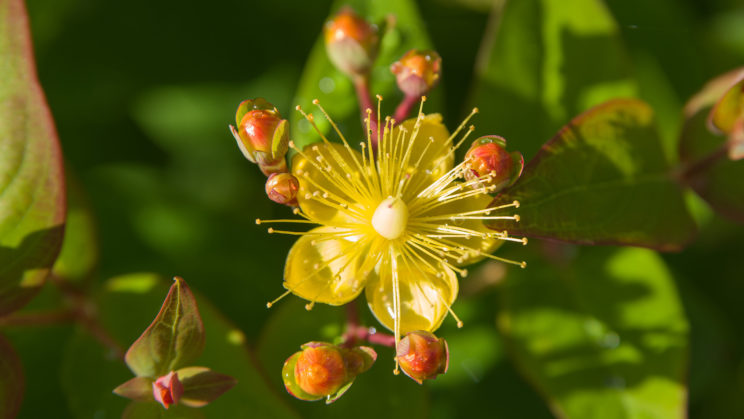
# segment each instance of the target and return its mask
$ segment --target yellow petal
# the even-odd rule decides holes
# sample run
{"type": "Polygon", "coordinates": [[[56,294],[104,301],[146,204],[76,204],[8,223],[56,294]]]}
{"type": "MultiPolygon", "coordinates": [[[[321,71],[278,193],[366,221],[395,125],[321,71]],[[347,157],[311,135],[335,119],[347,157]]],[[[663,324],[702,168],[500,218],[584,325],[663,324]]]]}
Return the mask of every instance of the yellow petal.
{"type": "Polygon", "coordinates": [[[364,265],[365,259],[373,258],[369,253],[369,241],[358,236],[350,237],[341,237],[347,230],[324,226],[316,228],[300,238],[289,251],[285,268],[284,287],[296,295],[307,300],[334,305],[344,304],[354,299],[362,290],[373,267],[368,263],[364,265]]]}
{"type": "MultiPolygon", "coordinates": [[[[457,200],[421,214],[420,217],[426,217],[440,215],[456,216],[463,213],[486,209],[493,199],[492,195],[484,194],[474,196],[457,200]]],[[[503,244],[503,240],[492,238],[485,238],[474,235],[469,238],[447,238],[447,240],[470,249],[487,254],[491,254],[503,244]]],[[[446,223],[454,227],[458,227],[467,229],[486,234],[496,233],[497,232],[486,227],[482,220],[478,219],[456,219],[441,222],[446,223]]],[[[485,257],[474,253],[460,261],[454,260],[451,262],[457,266],[465,266],[481,260],[485,257]]],[[[509,215],[513,215],[513,208],[490,213],[491,216],[509,215]]]]}
{"type": "MultiPolygon", "coordinates": [[[[441,278],[437,277],[435,273],[421,262],[398,256],[398,275],[400,299],[400,330],[401,334],[416,330],[434,331],[439,327],[448,311],[447,306],[452,304],[456,298],[458,291],[458,283],[456,275],[451,269],[444,267],[440,269],[441,278]]],[[[377,275],[371,275],[366,287],[366,297],[371,310],[380,323],[389,329],[394,331],[394,316],[395,318],[392,269],[389,256],[380,263],[377,275]]]]}
{"type": "MultiPolygon", "coordinates": [[[[453,167],[454,155],[450,150],[453,142],[449,139],[450,134],[447,129],[442,123],[442,116],[438,114],[429,114],[424,116],[423,120],[413,140],[409,167],[415,167],[419,173],[424,173],[431,179],[439,178],[453,167]]],[[[408,132],[407,138],[413,137],[416,118],[405,120],[395,131],[393,138],[397,138],[398,130],[402,127],[408,132]]]]}
{"type": "Polygon", "coordinates": [[[358,151],[346,149],[342,144],[315,144],[307,146],[302,152],[294,156],[292,163],[292,172],[299,180],[299,188],[297,196],[298,203],[303,212],[311,219],[321,224],[333,225],[337,226],[356,221],[349,211],[327,203],[338,204],[342,202],[359,211],[364,211],[359,202],[359,180],[352,180],[342,177],[349,173],[354,176],[359,174],[358,169],[354,159],[361,163],[361,156],[358,151]],[[322,170],[329,165],[333,170],[322,170]]]}

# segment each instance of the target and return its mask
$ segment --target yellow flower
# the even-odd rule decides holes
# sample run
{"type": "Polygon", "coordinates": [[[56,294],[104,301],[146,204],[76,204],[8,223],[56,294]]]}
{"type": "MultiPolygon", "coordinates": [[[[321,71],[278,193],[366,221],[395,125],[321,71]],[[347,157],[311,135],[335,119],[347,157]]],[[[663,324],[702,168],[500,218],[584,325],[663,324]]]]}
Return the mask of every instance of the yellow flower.
{"type": "MultiPolygon", "coordinates": [[[[435,331],[449,311],[458,293],[458,274],[464,277],[468,272],[461,267],[486,257],[524,267],[526,263],[507,260],[490,254],[505,240],[527,243],[525,239],[509,237],[506,232],[495,232],[486,228],[482,220],[504,218],[518,220],[518,215],[490,215],[511,207],[518,207],[518,202],[494,208],[487,208],[492,199],[482,180],[464,181],[463,174],[467,161],[453,167],[455,150],[475,128],[463,129],[476,108],[451,136],[437,114],[424,115],[419,109],[419,115],[398,125],[390,118],[378,122],[379,133],[373,134],[367,117],[367,140],[361,143],[361,151],[354,150],[319,104],[315,101],[343,143],[332,143],[316,128],[323,141],[300,150],[291,144],[297,153],[292,162],[292,174],[299,179],[298,204],[296,211],[302,220],[256,220],[259,224],[265,222],[296,222],[320,225],[306,233],[269,229],[270,232],[302,235],[288,253],[283,285],[289,292],[310,301],[309,308],[316,302],[337,305],[348,303],[365,290],[369,307],[380,322],[395,333],[397,342],[401,335],[414,330],[435,331]],[[461,131],[466,131],[456,146],[452,142],[461,131]],[[374,143],[378,143],[378,151],[371,150],[374,143]]],[[[303,113],[315,128],[313,116],[303,113]]]]}

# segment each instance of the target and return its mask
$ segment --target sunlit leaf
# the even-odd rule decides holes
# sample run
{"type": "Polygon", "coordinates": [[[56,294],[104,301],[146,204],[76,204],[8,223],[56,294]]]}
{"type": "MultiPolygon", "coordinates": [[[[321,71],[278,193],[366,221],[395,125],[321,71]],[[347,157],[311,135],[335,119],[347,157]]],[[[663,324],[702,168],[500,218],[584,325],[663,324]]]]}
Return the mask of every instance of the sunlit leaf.
{"type": "MultiPolygon", "coordinates": [[[[414,1],[408,0],[383,0],[379,1],[363,0],[337,0],[332,8],[334,14],[342,5],[349,5],[361,16],[375,23],[381,23],[389,14],[395,17],[395,23],[382,39],[379,55],[371,72],[373,81],[370,89],[372,95],[380,94],[384,97],[382,117],[392,113],[395,106],[402,96],[397,89],[395,79],[390,70],[390,65],[411,48],[424,49],[433,47],[425,31],[425,26],[414,1]]],[[[321,131],[330,136],[332,128],[322,115],[311,103],[313,99],[319,99],[320,103],[339,126],[343,134],[355,145],[362,137],[361,117],[354,86],[348,77],[336,69],[328,58],[321,33],[312,49],[295,95],[294,104],[302,106],[306,112],[315,114],[315,121],[321,131]]],[[[299,113],[292,109],[289,115],[292,140],[300,147],[320,140],[319,136],[313,131],[312,127],[299,113]]],[[[435,111],[437,107],[436,93],[433,101],[427,101],[426,109],[435,111]]]]}
{"type": "Polygon", "coordinates": [[[0,419],[14,419],[21,405],[25,388],[25,380],[20,360],[8,341],[0,334],[0,419]]]}
{"type": "MultiPolygon", "coordinates": [[[[741,88],[733,85],[744,76],[744,69],[739,69],[713,79],[699,92],[689,100],[685,108],[685,120],[680,142],[680,159],[683,165],[681,179],[692,188],[717,212],[726,217],[744,223],[744,160],[732,160],[728,158],[729,150],[728,137],[724,134],[714,134],[711,130],[710,123],[718,115],[719,122],[713,124],[719,129],[728,127],[733,129],[734,126],[731,108],[726,112],[725,99],[730,96],[735,96],[736,90],[741,88]],[[711,112],[715,103],[719,103],[716,111],[711,112]]],[[[737,105],[729,103],[728,109],[737,105]]]]}
{"type": "Polygon", "coordinates": [[[10,0],[0,3],[0,315],[24,305],[36,292],[45,280],[61,246],[65,217],[65,190],[61,154],[54,125],[37,78],[24,1],[10,0]]]}
{"type": "Polygon", "coordinates": [[[681,418],[686,416],[687,391],[685,382],[688,345],[688,325],[671,276],[662,260],[652,251],[643,249],[581,248],[578,257],[563,267],[533,264],[528,271],[519,271],[509,276],[503,294],[503,308],[498,318],[498,325],[512,344],[512,354],[526,376],[544,396],[557,416],[571,418],[681,418]]]}
{"type": "Polygon", "coordinates": [[[236,384],[236,380],[231,376],[215,372],[206,367],[188,367],[177,370],[178,375],[183,384],[184,391],[181,399],[184,404],[194,407],[201,407],[217,399],[236,384]]]}
{"type": "MultiPolygon", "coordinates": [[[[185,408],[190,411],[201,412],[205,417],[226,418],[244,415],[252,417],[281,418],[297,418],[296,414],[283,404],[275,392],[268,387],[246,347],[245,335],[229,322],[204,297],[196,295],[206,334],[206,341],[202,355],[192,365],[207,367],[214,371],[234,377],[239,384],[208,405],[198,409],[185,408]]],[[[97,415],[109,418],[120,417],[129,401],[113,393],[112,389],[133,377],[122,359],[112,356],[112,352],[84,332],[80,332],[71,339],[65,350],[61,376],[64,390],[73,418],[88,419],[97,415]]],[[[121,345],[135,340],[142,330],[142,326],[152,320],[153,312],[160,305],[167,290],[168,281],[160,276],[149,274],[132,274],[111,279],[103,284],[102,293],[96,298],[99,308],[102,327],[113,334],[113,338],[121,345]]],[[[154,406],[163,411],[163,407],[153,401],[154,406]]],[[[146,410],[155,408],[138,406],[146,410]]]]}
{"type": "Polygon", "coordinates": [[[145,377],[134,377],[114,389],[113,392],[116,394],[129,399],[137,401],[154,401],[153,390],[153,379],[145,377]]]}
{"type": "Polygon", "coordinates": [[[485,129],[488,133],[503,136],[529,160],[538,150],[542,143],[571,118],[595,105],[615,97],[634,97],[637,92],[636,82],[632,79],[628,56],[622,44],[617,26],[603,2],[598,0],[522,0],[506,2],[499,19],[493,21],[490,31],[496,31],[484,37],[474,91],[473,104],[481,109],[481,114],[476,121],[479,130],[485,129]]]}
{"type": "Polygon", "coordinates": [[[518,222],[499,220],[490,223],[490,227],[500,231],[506,230],[515,235],[546,238],[585,244],[617,244],[649,247],[665,250],[678,250],[690,240],[696,228],[683,200],[683,188],[675,182],[670,168],[665,159],[654,121],[653,112],[645,103],[632,99],[609,101],[575,118],[541,149],[537,156],[527,165],[521,178],[514,186],[497,196],[492,205],[496,206],[517,200],[522,204],[517,211],[522,219],[518,222]]]}
{"type": "Polygon", "coordinates": [[[125,358],[127,364],[137,376],[153,377],[157,378],[179,368],[190,364],[201,355],[204,345],[204,328],[195,299],[186,283],[182,278],[176,277],[158,315],[152,323],[132,345],[127,352],[125,358]]]}

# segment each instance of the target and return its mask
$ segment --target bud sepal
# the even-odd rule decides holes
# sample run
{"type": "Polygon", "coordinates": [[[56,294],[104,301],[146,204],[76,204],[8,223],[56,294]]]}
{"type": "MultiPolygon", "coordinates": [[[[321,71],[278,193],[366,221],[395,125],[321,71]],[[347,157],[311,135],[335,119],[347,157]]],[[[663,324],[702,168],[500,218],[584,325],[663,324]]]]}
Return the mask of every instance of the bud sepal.
{"type": "Polygon", "coordinates": [[[432,50],[420,50],[412,49],[391,65],[390,70],[396,77],[397,84],[401,91],[407,96],[418,98],[426,93],[436,86],[441,76],[441,58],[437,52],[432,50]]]}

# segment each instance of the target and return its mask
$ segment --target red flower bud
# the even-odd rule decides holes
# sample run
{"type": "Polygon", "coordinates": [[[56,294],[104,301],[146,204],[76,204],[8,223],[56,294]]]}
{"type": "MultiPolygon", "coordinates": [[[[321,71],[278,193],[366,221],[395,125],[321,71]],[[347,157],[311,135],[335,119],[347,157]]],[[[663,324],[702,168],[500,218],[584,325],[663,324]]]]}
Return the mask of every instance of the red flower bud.
{"type": "Polygon", "coordinates": [[[474,141],[464,158],[468,163],[464,173],[466,180],[475,182],[473,186],[478,187],[489,187],[493,193],[514,183],[520,176],[524,165],[524,161],[521,153],[517,152],[510,153],[505,150],[506,142],[501,136],[484,136],[474,141]]]}
{"type": "Polygon", "coordinates": [[[288,121],[282,118],[278,111],[268,102],[261,98],[253,100],[246,100],[240,104],[236,113],[236,120],[237,128],[229,126],[241,151],[248,160],[258,164],[264,174],[268,175],[272,173],[287,172],[286,163],[284,158],[287,152],[289,139],[288,121]]]}
{"type": "Polygon", "coordinates": [[[432,50],[416,50],[415,49],[407,52],[402,58],[391,65],[391,72],[396,75],[397,83],[402,92],[408,96],[418,97],[425,94],[437,84],[441,74],[441,59],[438,53],[432,50]]]}
{"type": "Polygon", "coordinates": [[[307,393],[316,396],[326,396],[334,393],[347,381],[347,376],[346,365],[340,351],[337,348],[329,346],[320,346],[318,347],[309,347],[304,350],[299,357],[295,369],[295,378],[298,385],[307,393]]]}
{"type": "Polygon", "coordinates": [[[161,404],[167,409],[171,406],[178,403],[183,393],[183,385],[179,379],[177,373],[172,370],[169,374],[159,377],[156,381],[152,383],[153,393],[155,400],[161,404]]]}
{"type": "Polygon", "coordinates": [[[376,359],[376,354],[373,349],[366,347],[357,347],[349,349],[322,342],[311,342],[302,346],[303,350],[294,354],[285,362],[282,373],[285,386],[289,393],[301,400],[318,400],[326,397],[326,403],[330,403],[338,399],[350,387],[357,375],[369,369],[376,359]]]}
{"type": "Polygon", "coordinates": [[[448,367],[449,355],[446,341],[442,338],[437,338],[434,334],[424,331],[415,331],[409,333],[402,339],[399,342],[396,349],[397,354],[396,359],[404,373],[420,384],[426,379],[433,379],[438,375],[446,372],[448,367]]]}
{"type": "Polygon", "coordinates": [[[296,196],[299,188],[299,181],[294,175],[287,173],[274,173],[269,176],[265,186],[266,193],[271,200],[277,203],[290,206],[297,206],[296,196]]]}
{"type": "Polygon", "coordinates": [[[377,55],[379,44],[378,26],[371,24],[359,16],[349,7],[343,7],[339,13],[327,22],[325,28],[325,41],[328,54],[330,59],[337,68],[348,75],[362,75],[368,73],[377,55]]]}

